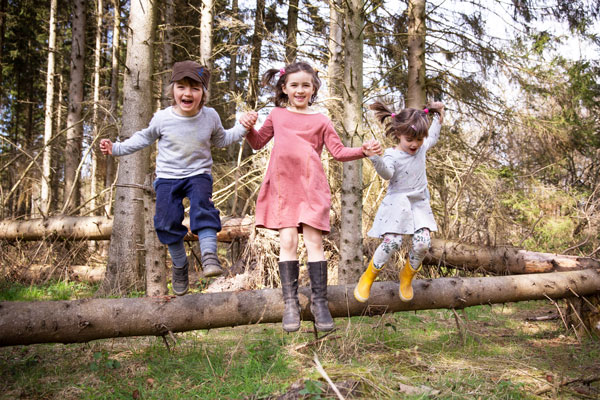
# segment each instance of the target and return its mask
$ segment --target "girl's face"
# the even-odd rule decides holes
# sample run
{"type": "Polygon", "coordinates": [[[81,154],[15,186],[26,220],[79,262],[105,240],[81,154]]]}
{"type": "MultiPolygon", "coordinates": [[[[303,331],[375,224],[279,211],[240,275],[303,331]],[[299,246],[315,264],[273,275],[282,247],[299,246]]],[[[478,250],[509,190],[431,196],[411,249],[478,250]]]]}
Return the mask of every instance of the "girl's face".
{"type": "Polygon", "coordinates": [[[204,93],[202,84],[198,82],[186,80],[175,81],[173,88],[173,95],[175,103],[175,109],[181,116],[193,116],[197,114],[200,109],[203,96],[204,93]]]}
{"type": "Polygon", "coordinates": [[[405,135],[400,135],[400,141],[396,148],[409,154],[414,155],[424,143],[424,138],[418,139],[405,135]]]}
{"type": "Polygon", "coordinates": [[[303,71],[298,71],[288,75],[286,81],[281,90],[288,96],[288,100],[291,108],[298,110],[304,110],[308,108],[310,99],[315,94],[315,87],[313,83],[313,77],[310,73],[303,71]]]}

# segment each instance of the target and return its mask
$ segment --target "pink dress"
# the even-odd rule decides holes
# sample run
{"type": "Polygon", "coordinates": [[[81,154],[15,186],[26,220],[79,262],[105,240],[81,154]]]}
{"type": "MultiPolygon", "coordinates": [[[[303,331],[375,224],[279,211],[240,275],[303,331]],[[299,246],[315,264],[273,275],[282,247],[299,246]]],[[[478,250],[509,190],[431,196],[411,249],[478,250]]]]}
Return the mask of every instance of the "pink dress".
{"type": "Polygon", "coordinates": [[[292,112],[284,108],[276,107],[271,112],[258,132],[254,129],[245,136],[252,148],[259,149],[263,147],[274,137],[274,143],[265,177],[258,195],[255,216],[256,226],[277,230],[286,227],[301,227],[302,223],[325,232],[330,232],[329,212],[331,205],[331,194],[321,161],[323,144],[337,161],[348,161],[364,158],[362,148],[348,148],[343,145],[329,118],[322,114],[304,114],[292,112]]]}

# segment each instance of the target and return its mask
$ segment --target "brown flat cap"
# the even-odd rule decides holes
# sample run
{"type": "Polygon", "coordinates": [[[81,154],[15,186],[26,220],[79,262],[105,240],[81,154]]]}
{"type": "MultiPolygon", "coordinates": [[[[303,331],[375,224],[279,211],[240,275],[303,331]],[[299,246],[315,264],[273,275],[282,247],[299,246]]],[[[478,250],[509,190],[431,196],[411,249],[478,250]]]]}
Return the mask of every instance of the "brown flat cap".
{"type": "Polygon", "coordinates": [[[208,68],[197,63],[193,61],[188,60],[186,61],[176,62],[173,66],[172,71],[172,75],[170,81],[171,83],[186,78],[186,77],[193,80],[201,83],[205,87],[203,88],[208,88],[208,84],[210,77],[210,72],[208,68]]]}

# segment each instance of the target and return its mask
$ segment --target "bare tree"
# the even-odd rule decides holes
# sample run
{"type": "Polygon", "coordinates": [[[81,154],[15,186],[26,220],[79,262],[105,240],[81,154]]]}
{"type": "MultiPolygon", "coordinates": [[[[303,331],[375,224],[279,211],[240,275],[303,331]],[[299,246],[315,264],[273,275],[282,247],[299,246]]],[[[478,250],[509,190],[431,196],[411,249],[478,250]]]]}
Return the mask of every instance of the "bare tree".
{"type": "Polygon", "coordinates": [[[264,35],[265,4],[265,0],[256,0],[256,11],[254,27],[254,32],[251,40],[252,48],[249,72],[249,86],[246,100],[251,108],[255,108],[258,100],[259,76],[259,70],[261,58],[262,42],[264,35]]]}
{"type": "MultiPolygon", "coordinates": [[[[112,35],[111,58],[111,78],[110,101],[110,115],[113,121],[112,124],[115,128],[109,130],[109,134],[111,141],[116,138],[118,129],[116,129],[117,112],[119,104],[119,53],[121,48],[120,43],[120,26],[121,22],[120,9],[120,0],[112,0],[113,8],[113,24],[112,35]]],[[[114,159],[110,157],[106,160],[105,183],[105,187],[110,187],[113,183],[116,172],[114,159]]],[[[107,201],[105,212],[108,216],[110,213],[111,205],[107,201]]]]}
{"type": "Polygon", "coordinates": [[[85,39],[86,9],[86,0],[73,0],[71,57],[70,63],[69,100],[67,116],[66,146],[65,151],[63,210],[67,210],[79,206],[80,196],[79,189],[80,183],[77,173],[78,166],[81,160],[82,142],[83,138],[82,105],[84,94],[85,39]]]}
{"type": "MultiPolygon", "coordinates": [[[[148,147],[133,154],[121,157],[119,161],[120,166],[117,181],[116,197],[113,228],[111,238],[106,276],[99,290],[103,293],[123,294],[135,289],[143,289],[144,250],[145,236],[144,211],[144,192],[152,190],[144,185],[147,178],[151,148],[148,147]]],[[[138,130],[147,126],[153,113],[152,98],[153,47],[155,28],[155,2],[151,0],[132,1],[128,26],[126,68],[123,87],[124,93],[122,128],[121,136],[126,139],[138,130]]]]}
{"type": "Polygon", "coordinates": [[[50,198],[51,168],[51,160],[52,156],[50,143],[52,138],[53,128],[54,90],[55,61],[56,43],[56,28],[57,0],[51,0],[50,7],[49,35],[48,42],[48,56],[46,86],[46,95],[44,125],[44,143],[42,163],[41,195],[40,196],[40,211],[44,216],[48,216],[50,198]]]}
{"type": "MultiPolygon", "coordinates": [[[[350,0],[345,3],[344,38],[344,60],[343,103],[345,107],[343,122],[344,130],[343,139],[346,145],[353,146],[360,145],[363,134],[362,124],[363,80],[363,58],[364,2],[360,0],[350,0]]],[[[356,282],[363,269],[362,220],[362,159],[343,163],[343,174],[341,190],[341,221],[340,244],[340,264],[338,270],[338,284],[356,282]]]]}
{"type": "Polygon", "coordinates": [[[418,108],[422,107],[426,102],[425,81],[425,41],[426,37],[425,0],[409,0],[408,5],[408,53],[407,57],[408,61],[408,90],[406,96],[406,107],[418,108]]]}
{"type": "Polygon", "coordinates": [[[297,38],[296,38],[298,31],[298,10],[299,0],[289,0],[288,6],[287,21],[287,35],[285,45],[286,59],[286,63],[291,63],[295,61],[297,53],[297,38]]]}

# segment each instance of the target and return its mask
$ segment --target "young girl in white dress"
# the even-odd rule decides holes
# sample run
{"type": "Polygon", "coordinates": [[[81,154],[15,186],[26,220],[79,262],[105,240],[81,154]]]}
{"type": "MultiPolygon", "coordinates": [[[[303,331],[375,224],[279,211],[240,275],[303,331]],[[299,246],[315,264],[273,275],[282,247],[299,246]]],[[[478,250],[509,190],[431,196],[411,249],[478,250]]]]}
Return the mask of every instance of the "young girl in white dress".
{"type": "Polygon", "coordinates": [[[430,231],[437,231],[437,226],[429,202],[430,195],[427,187],[426,164],[426,152],[437,142],[444,115],[444,105],[439,101],[422,110],[410,108],[404,109],[396,114],[378,101],[370,106],[380,122],[386,124],[386,136],[397,139],[396,147],[386,149],[383,156],[374,155],[370,157],[377,172],[382,178],[389,181],[387,192],[376,214],[372,228],[367,234],[371,237],[383,238],[383,242],[378,247],[366,270],[362,275],[354,291],[354,297],[362,303],[368,300],[372,283],[394,252],[401,250],[402,235],[412,235],[412,247],[404,265],[399,272],[400,281],[399,294],[402,301],[411,301],[413,297],[412,279],[419,269],[424,258],[431,245],[430,231]]]}

